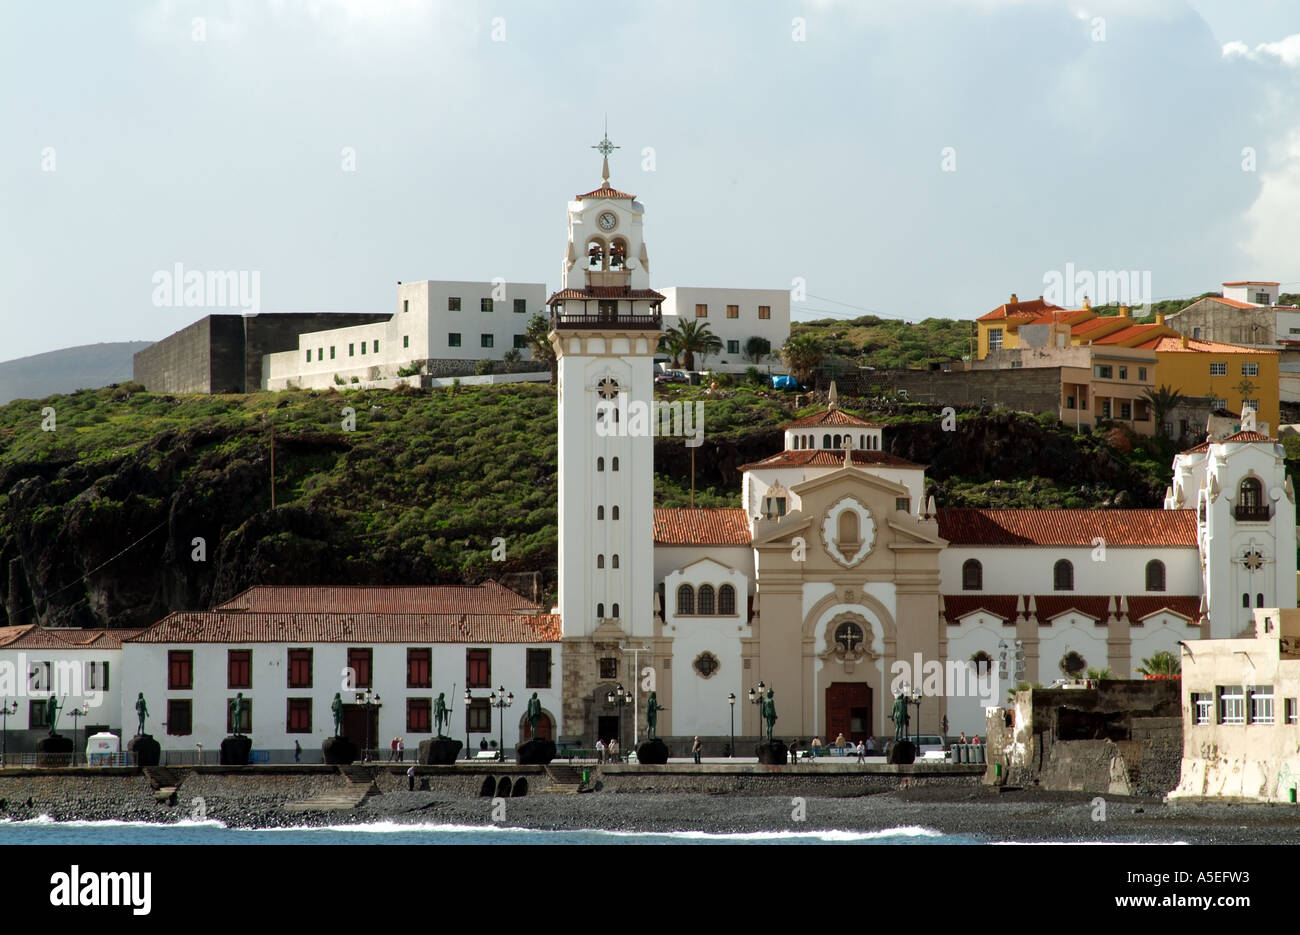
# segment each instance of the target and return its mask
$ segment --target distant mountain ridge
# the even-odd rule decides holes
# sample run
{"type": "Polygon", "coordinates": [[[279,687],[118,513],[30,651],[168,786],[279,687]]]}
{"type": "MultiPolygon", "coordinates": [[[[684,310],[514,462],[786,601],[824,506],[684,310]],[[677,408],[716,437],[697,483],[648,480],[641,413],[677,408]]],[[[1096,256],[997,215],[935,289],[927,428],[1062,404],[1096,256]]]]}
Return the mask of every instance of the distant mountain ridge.
{"type": "Polygon", "coordinates": [[[17,398],[40,399],[56,393],[70,393],[77,389],[88,388],[92,389],[131,380],[133,373],[133,354],[153,343],[149,341],[131,341],[82,345],[0,362],[0,405],[17,398]]]}

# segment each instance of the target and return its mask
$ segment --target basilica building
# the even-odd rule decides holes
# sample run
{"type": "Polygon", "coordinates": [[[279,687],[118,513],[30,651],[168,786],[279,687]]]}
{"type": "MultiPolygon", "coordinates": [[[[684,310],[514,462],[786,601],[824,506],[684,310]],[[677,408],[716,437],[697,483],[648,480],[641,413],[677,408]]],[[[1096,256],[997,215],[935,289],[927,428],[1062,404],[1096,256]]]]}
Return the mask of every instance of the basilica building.
{"type": "Polygon", "coordinates": [[[608,431],[612,399],[650,401],[663,295],[651,288],[642,204],[610,185],[607,139],[602,185],[569,201],[561,288],[548,299],[559,378],[559,615],[562,627],[562,737],[592,743],[618,735],[624,747],[644,737],[645,694],[657,691],[660,737],[753,738],[759,733],[758,705],[750,703],[760,685],[775,692],[778,736],[788,739],[890,737],[892,695],[903,687],[920,691],[920,733],[983,733],[985,707],[1002,704],[1017,680],[1047,684],[1094,670],[1129,679],[1146,658],[1192,639],[1233,637],[1252,627],[1254,607],[1296,607],[1295,501],[1278,443],[1248,427],[1178,455],[1163,510],[1045,510],[944,508],[927,491],[925,467],[890,454],[886,428],[842,409],[832,393],[827,409],[784,426],[784,449],[745,466],[736,508],[656,509],[653,502],[654,438],[650,432],[608,431]]]}

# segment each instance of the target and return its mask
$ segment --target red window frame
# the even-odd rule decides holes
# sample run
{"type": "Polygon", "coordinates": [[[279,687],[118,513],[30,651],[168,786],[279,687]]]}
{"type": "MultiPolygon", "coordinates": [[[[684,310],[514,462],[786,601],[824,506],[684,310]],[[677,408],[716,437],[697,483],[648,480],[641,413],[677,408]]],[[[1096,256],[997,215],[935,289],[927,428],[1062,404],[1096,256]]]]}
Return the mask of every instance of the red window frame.
{"type": "Polygon", "coordinates": [[[168,650],[168,690],[193,690],[193,650],[168,650]]]}

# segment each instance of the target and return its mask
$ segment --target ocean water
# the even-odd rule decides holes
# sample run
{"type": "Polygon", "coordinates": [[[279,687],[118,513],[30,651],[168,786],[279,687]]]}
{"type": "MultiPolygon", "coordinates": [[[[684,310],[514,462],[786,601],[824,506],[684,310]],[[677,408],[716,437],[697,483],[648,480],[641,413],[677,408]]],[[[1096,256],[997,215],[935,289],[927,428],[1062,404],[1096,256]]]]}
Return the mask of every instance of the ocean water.
{"type": "Polygon", "coordinates": [[[272,829],[233,829],[215,821],[163,823],[116,821],[82,821],[56,822],[44,816],[28,821],[0,820],[0,846],[29,844],[48,845],[106,844],[145,845],[245,845],[251,844],[316,845],[448,845],[511,844],[534,845],[561,844],[749,844],[772,845],[829,844],[943,845],[979,843],[975,839],[914,826],[867,832],[851,831],[762,832],[722,834],[688,831],[665,833],[601,831],[541,831],[506,827],[380,822],[370,824],[272,829]]]}

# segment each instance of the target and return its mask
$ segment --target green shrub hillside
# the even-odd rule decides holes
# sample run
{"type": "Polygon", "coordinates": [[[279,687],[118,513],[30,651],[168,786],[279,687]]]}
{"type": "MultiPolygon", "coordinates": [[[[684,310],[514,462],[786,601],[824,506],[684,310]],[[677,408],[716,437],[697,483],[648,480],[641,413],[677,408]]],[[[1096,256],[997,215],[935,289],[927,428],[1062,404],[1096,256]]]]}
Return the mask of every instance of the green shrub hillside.
{"type": "MultiPolygon", "coordinates": [[[[0,406],[0,564],[6,623],[40,621],[52,625],[146,625],[175,609],[204,609],[252,584],[403,584],[539,580],[545,598],[553,597],[557,549],[555,388],[537,384],[436,389],[294,391],[222,396],[166,396],[125,385],[0,406]],[[275,436],[275,508],[271,507],[271,430],[275,436]],[[506,560],[492,561],[495,537],[505,539],[506,560]]],[[[928,466],[939,503],[1020,506],[1158,506],[1172,453],[1155,445],[1102,433],[1077,438],[1050,418],[1008,413],[960,415],[956,433],[941,433],[936,410],[898,404],[871,416],[887,422],[886,448],[928,466]]],[[[671,385],[663,391],[685,402],[705,402],[705,437],[694,458],[695,503],[700,506],[738,506],[742,466],[781,449],[781,423],[821,408],[765,388],[737,387],[709,396],[703,388],[671,385]]],[[[693,459],[681,437],[656,440],[656,504],[689,505],[693,459]]]]}

